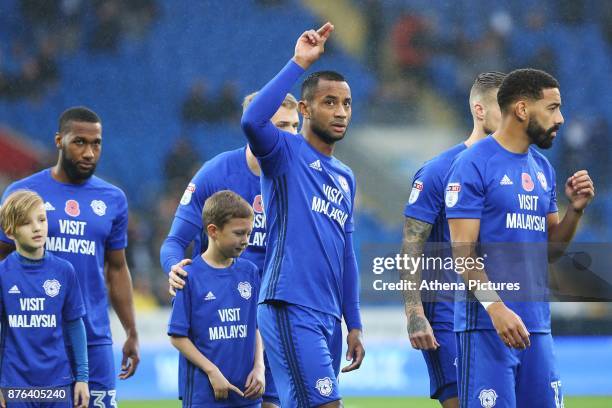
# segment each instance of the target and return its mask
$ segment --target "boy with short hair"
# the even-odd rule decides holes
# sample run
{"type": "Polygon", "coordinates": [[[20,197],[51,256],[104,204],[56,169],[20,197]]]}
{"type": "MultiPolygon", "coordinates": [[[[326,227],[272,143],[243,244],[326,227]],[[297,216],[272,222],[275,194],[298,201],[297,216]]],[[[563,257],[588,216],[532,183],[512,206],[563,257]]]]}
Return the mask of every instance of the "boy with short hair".
{"type": "Polygon", "coordinates": [[[6,392],[0,403],[3,408],[8,401],[11,408],[20,396],[11,390],[36,387],[45,390],[38,395],[48,395],[48,390],[64,390],[50,395],[64,399],[53,404],[30,401],[22,406],[34,407],[38,406],[73,407],[70,388],[74,381],[74,406],[87,407],[89,403],[87,342],[83,318],[85,310],[75,271],[70,263],[45,251],[48,228],[45,206],[39,194],[26,190],[18,190],[9,195],[0,209],[1,226],[7,236],[15,242],[16,250],[0,263],[0,303],[2,354],[0,358],[0,385],[6,392]],[[64,333],[71,342],[76,367],[74,378],[64,344],[64,333]]]}
{"type": "Polygon", "coordinates": [[[184,289],[178,291],[174,301],[168,329],[171,342],[181,353],[181,366],[179,372],[179,385],[184,407],[232,407],[259,406],[265,386],[262,342],[256,324],[257,296],[259,288],[258,268],[251,262],[239,257],[246,247],[253,225],[253,211],[249,204],[234,192],[223,190],[214,194],[206,200],[202,216],[209,242],[206,251],[184,268],[189,272],[184,289]]]}

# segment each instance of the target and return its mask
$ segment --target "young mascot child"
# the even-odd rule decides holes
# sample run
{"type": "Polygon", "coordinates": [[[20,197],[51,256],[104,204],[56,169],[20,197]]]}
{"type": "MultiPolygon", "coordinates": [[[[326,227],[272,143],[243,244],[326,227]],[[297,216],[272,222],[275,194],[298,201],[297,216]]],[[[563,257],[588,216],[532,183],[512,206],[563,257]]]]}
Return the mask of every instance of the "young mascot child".
{"type": "Polygon", "coordinates": [[[29,190],[17,190],[8,196],[0,209],[0,220],[2,228],[8,237],[14,240],[16,250],[0,263],[0,312],[2,329],[1,333],[0,386],[5,392],[0,399],[0,406],[55,407],[87,407],[89,403],[87,342],[83,318],[85,309],[75,271],[71,263],[44,251],[48,228],[45,206],[40,196],[29,190]],[[71,342],[75,367],[74,377],[65,347],[64,333],[71,342]],[[41,388],[37,394],[19,392],[29,388],[41,388]],[[74,397],[69,390],[74,382],[74,397]]]}
{"type": "Polygon", "coordinates": [[[253,223],[253,210],[247,202],[235,193],[224,189],[214,194],[206,200],[203,210],[203,222],[209,241],[207,250],[184,268],[189,272],[184,288],[178,291],[174,301],[168,329],[171,342],[180,352],[179,384],[184,407],[259,407],[265,386],[262,341],[256,325],[256,314],[259,285],[259,276],[257,267],[249,261],[238,257],[247,246],[253,223]]]}

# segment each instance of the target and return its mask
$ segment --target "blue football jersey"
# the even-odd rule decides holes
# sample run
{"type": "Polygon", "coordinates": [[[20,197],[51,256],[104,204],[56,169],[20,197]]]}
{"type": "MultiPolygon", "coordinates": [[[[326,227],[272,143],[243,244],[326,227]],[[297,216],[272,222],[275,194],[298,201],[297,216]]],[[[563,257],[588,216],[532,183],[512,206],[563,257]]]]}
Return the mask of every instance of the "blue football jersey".
{"type": "MultiPolygon", "coordinates": [[[[252,262],[239,258],[228,268],[213,268],[199,256],[184,268],[189,272],[184,289],[178,291],[174,300],[168,328],[168,334],[188,337],[203,355],[216,365],[229,382],[243,390],[248,375],[254,367],[257,299],[259,284],[259,270],[252,262]]],[[[232,392],[226,401],[215,401],[213,389],[206,374],[180,355],[179,386],[180,393],[186,406],[217,406],[221,407],[246,405],[257,401],[245,399],[232,392]]]]}
{"type": "Polygon", "coordinates": [[[344,259],[347,232],[353,232],[353,210],[355,190],[355,180],[351,169],[332,156],[326,156],[316,150],[301,136],[296,137],[283,133],[272,151],[264,157],[258,157],[262,169],[261,184],[268,224],[268,248],[269,254],[266,258],[260,298],[260,302],[279,300],[308,307],[341,318],[344,259]]]}
{"type": "MultiPolygon", "coordinates": [[[[520,284],[520,290],[514,294],[506,292],[510,300],[501,296],[508,306],[520,316],[529,331],[545,333],[550,331],[550,309],[547,301],[548,291],[548,269],[547,250],[548,234],[546,220],[548,214],[557,212],[555,173],[547,159],[532,146],[525,155],[506,151],[493,137],[487,137],[462,153],[458,155],[449,172],[445,196],[447,218],[470,219],[480,219],[480,233],[481,255],[488,254],[484,263],[487,275],[492,282],[520,284]]],[[[494,329],[489,316],[477,301],[458,302],[455,307],[455,331],[476,329],[494,329]]]]}
{"type": "Polygon", "coordinates": [[[216,192],[223,190],[230,190],[241,196],[254,208],[254,223],[248,246],[241,256],[255,263],[259,268],[263,268],[266,248],[266,219],[262,202],[261,189],[259,177],[252,173],[247,164],[246,157],[246,146],[238,149],[222,153],[205,163],[193,178],[185,190],[175,214],[176,217],[188,222],[199,228],[202,232],[195,242],[193,257],[200,255],[207,248],[207,237],[202,225],[202,212],[206,199],[216,192]]]}
{"type": "MultiPolygon", "coordinates": [[[[128,206],[125,194],[120,189],[97,177],[93,176],[82,184],[67,184],[56,181],[51,174],[51,169],[47,169],[12,184],[5,190],[2,201],[12,192],[19,189],[27,189],[38,193],[44,200],[47,213],[49,230],[45,249],[70,262],[76,271],[87,313],[84,319],[89,345],[112,344],[108,312],[108,302],[104,274],[105,251],[124,249],[127,245],[128,206]]],[[[9,243],[13,242],[0,231],[0,240],[9,243]]]]}
{"type": "Polygon", "coordinates": [[[0,263],[0,294],[1,338],[0,387],[16,387],[39,386],[51,387],[67,385],[74,381],[65,346],[63,334],[63,323],[84,317],[85,309],[74,269],[70,263],[47,252],[43,259],[35,261],[24,258],[15,251],[0,263]]]}
{"type": "MultiPolygon", "coordinates": [[[[450,243],[450,234],[446,217],[444,202],[445,178],[455,157],[461,152],[467,148],[463,142],[447,150],[424,164],[415,174],[410,195],[404,211],[405,216],[433,225],[427,243],[450,243]]],[[[425,315],[434,329],[443,328],[452,329],[453,323],[453,304],[454,292],[432,291],[427,294],[427,301],[423,302],[425,315]]],[[[437,280],[444,282],[448,281],[448,272],[430,269],[423,269],[422,279],[430,282],[437,280]]],[[[450,255],[450,251],[444,251],[444,247],[440,245],[432,245],[431,249],[426,246],[426,256],[431,257],[441,256],[443,258],[450,255]]]]}

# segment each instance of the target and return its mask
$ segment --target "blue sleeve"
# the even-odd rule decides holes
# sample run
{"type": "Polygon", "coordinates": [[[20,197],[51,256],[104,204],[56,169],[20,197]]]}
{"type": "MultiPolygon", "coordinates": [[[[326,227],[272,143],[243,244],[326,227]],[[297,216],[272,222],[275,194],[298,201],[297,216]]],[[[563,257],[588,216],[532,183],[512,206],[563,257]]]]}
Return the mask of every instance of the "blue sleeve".
{"type": "Polygon", "coordinates": [[[188,276],[185,280],[185,286],[180,290],[176,290],[176,295],[173,301],[172,308],[169,321],[167,334],[170,336],[174,335],[177,336],[187,337],[189,334],[191,319],[191,299],[189,279],[188,276]]]}
{"type": "Polygon", "coordinates": [[[84,323],[82,317],[73,320],[64,322],[64,331],[69,340],[69,344],[71,344],[71,349],[74,355],[74,364],[75,380],[78,382],[89,382],[89,374],[87,347],[87,338],[84,323]]]}
{"type": "Polygon", "coordinates": [[[283,132],[275,127],[270,120],[281,105],[286,95],[304,71],[301,67],[291,60],[285,66],[273,79],[260,90],[243,115],[241,122],[242,128],[248,139],[251,150],[259,160],[263,171],[271,175],[279,173],[282,166],[271,164],[282,159],[282,149],[284,139],[283,132]]]}
{"type": "Polygon", "coordinates": [[[86,312],[79,283],[77,279],[75,271],[72,265],[66,262],[67,269],[66,276],[66,288],[67,292],[63,307],[62,308],[62,316],[65,321],[70,321],[78,319],[84,316],[86,312]]]}
{"type": "Polygon", "coordinates": [[[551,180],[550,185],[551,183],[550,201],[548,213],[553,213],[558,212],[557,202],[556,185],[556,174],[554,168],[552,168],[549,164],[550,168],[550,178],[551,180]]]}
{"type": "Polygon", "coordinates": [[[470,156],[464,156],[460,155],[456,161],[452,165],[448,175],[445,194],[446,214],[448,219],[480,219],[484,207],[485,189],[484,176],[481,170],[470,156]]]}
{"type": "Polygon", "coordinates": [[[200,232],[201,228],[196,226],[191,223],[186,221],[179,217],[175,217],[168,236],[164,241],[160,249],[160,261],[164,272],[169,273],[172,266],[176,264],[185,258],[185,250],[189,245],[197,236],[200,232]]]}
{"type": "Polygon", "coordinates": [[[106,249],[115,250],[123,249],[127,247],[128,210],[128,206],[125,194],[121,190],[121,193],[117,199],[117,213],[113,221],[110,233],[106,241],[106,249]]]}
{"type": "Polygon", "coordinates": [[[405,207],[404,214],[406,216],[430,224],[434,224],[444,204],[444,177],[446,174],[440,174],[441,169],[434,165],[434,161],[426,164],[418,170],[414,177],[410,194],[409,199],[405,207]]]}
{"type": "Polygon", "coordinates": [[[362,324],[360,314],[360,301],[359,297],[360,283],[360,277],[353,245],[352,233],[346,233],[346,240],[344,262],[343,287],[343,294],[342,311],[346,325],[348,330],[355,329],[362,329],[362,324]]]}

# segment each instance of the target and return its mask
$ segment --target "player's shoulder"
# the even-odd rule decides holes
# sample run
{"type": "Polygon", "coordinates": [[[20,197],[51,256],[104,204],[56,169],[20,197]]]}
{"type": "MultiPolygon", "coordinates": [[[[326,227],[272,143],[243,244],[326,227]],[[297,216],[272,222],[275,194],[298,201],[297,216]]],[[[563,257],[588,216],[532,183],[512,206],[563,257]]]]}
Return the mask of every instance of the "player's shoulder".
{"type": "Polygon", "coordinates": [[[93,190],[94,190],[98,193],[102,193],[113,197],[119,200],[127,200],[125,193],[121,188],[95,175],[90,178],[88,186],[93,190]]]}
{"type": "Polygon", "coordinates": [[[241,271],[241,272],[250,277],[258,276],[259,270],[259,268],[251,261],[247,259],[243,258],[236,258],[235,261],[237,270],[241,271]]]}
{"type": "Polygon", "coordinates": [[[536,148],[534,146],[530,146],[529,151],[530,154],[537,163],[546,168],[552,169],[553,167],[552,165],[546,156],[536,148]]]}
{"type": "Polygon", "coordinates": [[[499,153],[499,144],[490,136],[476,142],[470,147],[458,153],[455,157],[453,163],[461,163],[472,162],[478,167],[486,167],[488,161],[499,153]]]}
{"type": "Polygon", "coordinates": [[[46,250],[45,254],[46,260],[51,269],[55,270],[59,270],[68,275],[72,275],[76,273],[73,265],[68,261],[46,250]]]}
{"type": "Polygon", "coordinates": [[[240,163],[240,160],[246,160],[245,153],[245,147],[223,152],[206,161],[196,173],[193,179],[196,182],[209,182],[227,174],[235,170],[240,163]]]}
{"type": "Polygon", "coordinates": [[[454,159],[461,153],[467,149],[464,143],[460,143],[446,150],[424,163],[420,170],[423,172],[430,172],[434,174],[444,174],[450,167],[454,159]]]}

